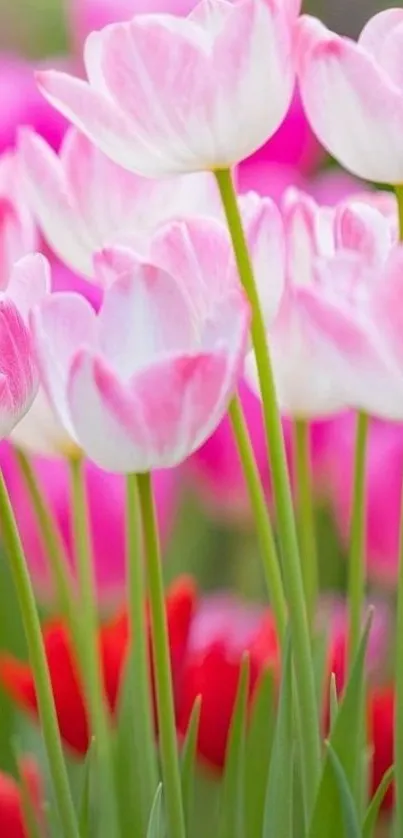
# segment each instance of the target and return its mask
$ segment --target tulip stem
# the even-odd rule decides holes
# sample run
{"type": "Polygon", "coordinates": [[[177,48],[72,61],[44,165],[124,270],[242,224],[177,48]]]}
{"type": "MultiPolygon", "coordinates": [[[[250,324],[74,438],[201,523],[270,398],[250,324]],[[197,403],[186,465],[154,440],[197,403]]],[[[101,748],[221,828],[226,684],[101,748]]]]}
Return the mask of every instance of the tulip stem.
{"type": "Polygon", "coordinates": [[[296,419],[293,424],[294,438],[294,455],[297,501],[297,510],[302,571],[309,622],[312,629],[315,616],[318,588],[318,573],[314,508],[311,470],[310,443],[310,433],[309,424],[306,420],[296,419]]]}
{"type": "Polygon", "coordinates": [[[137,480],[142,516],[146,566],[151,616],[154,665],[160,739],[162,772],[169,838],[185,838],[185,824],[177,743],[172,678],[168,637],[168,628],[165,607],[163,583],[159,543],[151,479],[150,474],[139,474],[137,480]]]}
{"type": "MultiPolygon", "coordinates": [[[[395,817],[395,836],[403,835],[403,488],[402,486],[401,503],[399,557],[399,565],[397,589],[396,641],[395,706],[395,740],[394,744],[396,800],[395,817]]],[[[403,241],[403,185],[395,188],[398,207],[400,241],[403,241]]]]}
{"type": "MultiPolygon", "coordinates": [[[[313,808],[320,775],[321,747],[313,662],[296,527],[281,421],[277,404],[274,377],[267,341],[266,330],[259,297],[230,170],[216,170],[215,174],[232,241],[240,279],[249,300],[252,311],[251,335],[255,354],[263,408],[263,412],[273,484],[273,488],[278,524],[286,596],[288,601],[297,690],[297,699],[301,722],[300,729],[302,744],[301,752],[303,785],[306,813],[309,818],[313,808]]],[[[268,266],[268,281],[270,281],[270,266],[268,266]]]]}
{"type": "Polygon", "coordinates": [[[259,538],[261,543],[263,564],[266,582],[275,618],[277,631],[281,642],[283,641],[287,622],[287,608],[284,596],[283,585],[278,557],[266,501],[240,398],[238,396],[233,399],[229,408],[229,415],[249,494],[259,538]]]}
{"type": "Polygon", "coordinates": [[[66,618],[73,636],[75,632],[76,618],[76,610],[72,593],[73,583],[66,551],[62,536],[46,502],[32,463],[23,450],[16,448],[15,454],[20,471],[30,497],[33,509],[36,516],[46,555],[49,561],[53,579],[53,583],[57,594],[58,606],[66,618]]]}
{"type": "Polygon", "coordinates": [[[102,820],[102,827],[105,831],[105,835],[114,831],[117,820],[117,808],[114,790],[114,775],[109,726],[110,720],[106,699],[98,638],[98,625],[92,550],[88,524],[87,501],[83,466],[85,462],[80,458],[70,458],[71,493],[74,534],[81,611],[80,630],[81,649],[76,652],[82,671],[81,673],[88,703],[91,726],[95,741],[95,750],[97,755],[102,785],[101,795],[108,795],[107,818],[102,820]]]}
{"type": "Polygon", "coordinates": [[[142,552],[141,519],[136,475],[127,475],[126,492],[127,563],[127,585],[130,619],[130,651],[127,674],[132,695],[135,695],[136,709],[140,722],[136,727],[136,736],[138,737],[142,763],[141,780],[144,818],[143,829],[145,835],[158,782],[156,755],[154,744],[155,740],[152,711],[152,701],[148,644],[147,639],[146,602],[142,552]]]}
{"type": "Polygon", "coordinates": [[[2,536],[11,568],[19,601],[34,679],[40,720],[53,783],[59,816],[64,838],[80,838],[78,825],[71,794],[61,741],[51,682],[36,603],[16,523],[2,473],[0,472],[0,516],[2,527],[2,536]]]}
{"type": "Polygon", "coordinates": [[[351,522],[348,593],[349,605],[349,633],[348,656],[350,669],[353,664],[360,643],[362,615],[365,590],[365,512],[366,490],[366,458],[369,424],[369,417],[360,411],[357,416],[354,468],[353,491],[353,502],[351,522]]]}

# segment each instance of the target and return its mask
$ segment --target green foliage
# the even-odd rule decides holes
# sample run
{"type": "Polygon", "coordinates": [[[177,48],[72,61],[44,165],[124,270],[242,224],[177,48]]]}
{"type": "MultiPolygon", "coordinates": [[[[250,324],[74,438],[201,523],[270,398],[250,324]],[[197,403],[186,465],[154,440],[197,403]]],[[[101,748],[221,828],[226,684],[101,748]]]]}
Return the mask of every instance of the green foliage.
{"type": "Polygon", "coordinates": [[[294,758],[293,723],[292,703],[293,699],[293,673],[290,642],[288,638],[284,653],[282,679],[280,691],[278,712],[276,722],[270,762],[264,809],[263,838],[291,838],[293,826],[293,792],[294,758]]]}

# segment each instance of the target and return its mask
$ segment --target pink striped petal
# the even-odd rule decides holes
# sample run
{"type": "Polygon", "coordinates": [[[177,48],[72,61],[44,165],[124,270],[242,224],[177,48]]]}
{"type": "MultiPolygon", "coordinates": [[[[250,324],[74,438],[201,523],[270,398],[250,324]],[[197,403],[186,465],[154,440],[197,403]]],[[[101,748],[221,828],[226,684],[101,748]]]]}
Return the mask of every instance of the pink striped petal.
{"type": "Polygon", "coordinates": [[[19,151],[24,170],[28,199],[48,243],[61,259],[72,268],[85,275],[91,275],[92,271],[91,253],[95,246],[88,235],[88,231],[81,218],[71,189],[59,158],[40,136],[29,129],[22,129],[19,134],[19,151]]]}
{"type": "Polygon", "coordinates": [[[31,310],[44,296],[50,292],[51,286],[50,267],[46,258],[40,253],[28,255],[24,257],[14,264],[7,289],[7,295],[10,296],[17,307],[21,316],[27,322],[31,310]]]}
{"type": "Polygon", "coordinates": [[[0,438],[7,436],[30,407],[38,387],[38,380],[31,335],[14,303],[8,298],[2,295],[0,299],[0,438]]]}
{"type": "Polygon", "coordinates": [[[125,380],[146,365],[158,360],[166,354],[191,351],[200,330],[200,324],[193,323],[186,299],[174,278],[165,271],[150,265],[145,265],[138,261],[129,274],[124,275],[116,280],[106,294],[98,319],[100,349],[119,375],[125,380]]]}
{"type": "Polygon", "coordinates": [[[90,304],[80,295],[66,292],[50,295],[32,311],[30,319],[34,336],[35,346],[43,385],[54,410],[68,434],[75,440],[74,430],[71,421],[66,396],[66,389],[70,365],[74,355],[81,346],[89,345],[96,340],[97,332],[96,316],[90,304]]]}
{"type": "Polygon", "coordinates": [[[159,463],[159,467],[170,467],[179,463],[203,442],[222,418],[235,383],[233,375],[229,378],[226,357],[218,355],[185,356],[168,359],[138,374],[131,382],[130,392],[103,361],[82,350],[76,357],[71,371],[69,383],[69,404],[77,436],[90,457],[105,469],[119,472],[148,471],[159,463]]]}
{"type": "Polygon", "coordinates": [[[48,100],[75,125],[98,147],[108,156],[117,163],[131,170],[138,145],[137,139],[124,115],[112,101],[82,80],[57,71],[42,71],[37,73],[37,80],[41,91],[48,100]]]}
{"type": "Polygon", "coordinates": [[[273,201],[268,198],[263,198],[254,193],[250,193],[240,198],[240,203],[245,232],[261,302],[262,311],[267,327],[271,324],[279,306],[284,287],[285,273],[285,245],[283,224],[279,210],[273,201]]]}
{"type": "Polygon", "coordinates": [[[401,141],[403,126],[403,97],[402,92],[385,70],[363,46],[331,33],[314,19],[304,15],[298,23],[299,41],[299,77],[303,103],[312,126],[319,139],[328,151],[349,170],[361,177],[381,182],[398,183],[403,181],[403,147],[401,141]]]}

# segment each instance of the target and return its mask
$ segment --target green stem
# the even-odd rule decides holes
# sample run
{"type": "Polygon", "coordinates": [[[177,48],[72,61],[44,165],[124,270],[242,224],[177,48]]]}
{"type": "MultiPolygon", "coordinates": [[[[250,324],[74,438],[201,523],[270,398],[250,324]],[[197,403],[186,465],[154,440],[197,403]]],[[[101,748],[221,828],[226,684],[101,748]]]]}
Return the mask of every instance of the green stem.
{"type": "Polygon", "coordinates": [[[229,408],[229,415],[251,501],[255,521],[262,550],[262,558],[266,582],[275,618],[278,635],[281,641],[283,640],[287,621],[287,608],[284,596],[282,579],[270,519],[257,465],[242,407],[239,397],[235,397],[229,408]]]}
{"type": "Polygon", "coordinates": [[[38,613],[36,607],[35,599],[17,527],[2,473],[0,471],[0,516],[2,527],[2,535],[11,567],[21,610],[35,684],[39,714],[60,820],[64,838],[79,838],[79,831],[72,799],[60,736],[51,683],[38,613]]]}
{"type": "Polygon", "coordinates": [[[108,806],[104,808],[108,816],[108,823],[101,821],[106,834],[115,828],[117,821],[117,813],[110,732],[110,715],[106,700],[98,636],[98,622],[93,565],[92,548],[88,524],[87,503],[83,466],[85,462],[80,458],[71,458],[70,463],[71,491],[75,546],[81,610],[80,629],[81,648],[76,652],[82,671],[82,675],[88,706],[92,732],[94,736],[100,774],[102,795],[108,795],[108,806]]]}
{"type": "MultiPolygon", "coordinates": [[[[395,832],[397,836],[403,835],[403,489],[402,487],[400,530],[399,565],[397,592],[396,641],[396,650],[395,717],[395,745],[394,749],[395,759],[395,785],[396,791],[395,832]]],[[[398,206],[400,241],[403,241],[403,185],[395,188],[398,206]]]]}
{"type": "Polygon", "coordinates": [[[136,475],[128,474],[127,479],[126,497],[127,509],[126,519],[127,535],[127,585],[129,605],[131,649],[132,653],[128,662],[128,676],[132,681],[132,694],[136,696],[136,709],[141,723],[135,727],[142,764],[141,782],[142,786],[143,810],[145,817],[143,828],[146,830],[158,782],[158,776],[154,743],[155,739],[152,712],[152,699],[150,685],[150,677],[148,637],[145,607],[146,602],[142,555],[141,520],[136,475]]]}
{"type": "Polygon", "coordinates": [[[270,462],[281,549],[286,596],[288,601],[299,709],[303,721],[301,725],[303,773],[303,781],[306,809],[309,816],[313,808],[320,772],[321,747],[313,663],[296,528],[281,422],[277,405],[273,371],[267,344],[266,329],[235,192],[230,171],[221,169],[215,173],[232,241],[240,279],[250,302],[252,313],[251,333],[256,358],[270,462]]]}
{"type": "Polygon", "coordinates": [[[357,420],[354,466],[353,493],[353,503],[351,523],[348,589],[349,609],[349,641],[348,652],[349,666],[353,664],[360,643],[362,614],[363,610],[365,591],[365,512],[366,490],[366,457],[369,423],[367,414],[357,413],[357,420]]]}
{"type": "Polygon", "coordinates": [[[318,590],[318,570],[316,540],[315,523],[311,469],[310,446],[310,431],[309,424],[306,420],[296,419],[293,426],[294,434],[294,456],[296,484],[299,537],[302,571],[309,622],[312,627],[314,621],[318,590]]]}
{"type": "Polygon", "coordinates": [[[29,494],[33,509],[36,516],[46,555],[50,565],[59,608],[66,618],[73,635],[76,622],[74,597],[72,596],[73,582],[69,567],[68,559],[62,536],[45,500],[32,464],[28,456],[21,449],[15,448],[15,454],[21,474],[29,494]]]}
{"type": "Polygon", "coordinates": [[[154,506],[151,478],[149,474],[142,474],[137,477],[143,526],[145,554],[152,626],[152,637],[160,739],[162,771],[164,787],[164,796],[167,815],[169,838],[185,838],[185,824],[177,744],[172,680],[167,621],[166,616],[158,534],[154,506]]]}

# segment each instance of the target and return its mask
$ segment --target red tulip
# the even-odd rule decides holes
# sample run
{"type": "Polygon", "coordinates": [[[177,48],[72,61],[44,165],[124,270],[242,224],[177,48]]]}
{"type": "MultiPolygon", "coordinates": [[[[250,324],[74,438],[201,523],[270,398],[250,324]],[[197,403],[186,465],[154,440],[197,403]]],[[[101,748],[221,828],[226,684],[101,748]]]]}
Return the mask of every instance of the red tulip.
{"type": "MultiPolygon", "coordinates": [[[[61,619],[46,624],[43,631],[44,641],[61,735],[64,742],[80,755],[85,755],[89,745],[90,735],[87,710],[80,678],[77,670],[72,643],[67,627],[61,619]]],[[[129,628],[127,612],[123,611],[99,629],[99,646],[106,698],[112,715],[116,708],[123,665],[128,650],[129,628]]],[[[166,600],[168,626],[175,683],[175,673],[180,671],[181,661],[185,649],[195,595],[194,586],[186,579],[181,579],[168,592],[166,600]]],[[[22,662],[4,652],[0,657],[0,681],[4,689],[22,709],[36,716],[38,712],[34,680],[30,665],[22,662]]]]}
{"type": "MultiPolygon", "coordinates": [[[[28,832],[25,823],[21,790],[14,778],[4,773],[0,773],[0,834],[6,838],[27,838],[28,832]]],[[[34,810],[40,815],[40,805],[42,794],[41,781],[36,763],[32,758],[27,757],[22,760],[21,767],[21,773],[25,787],[34,810]]]]}

